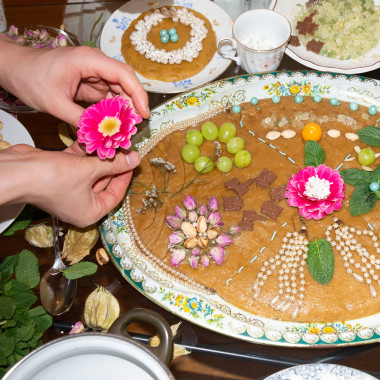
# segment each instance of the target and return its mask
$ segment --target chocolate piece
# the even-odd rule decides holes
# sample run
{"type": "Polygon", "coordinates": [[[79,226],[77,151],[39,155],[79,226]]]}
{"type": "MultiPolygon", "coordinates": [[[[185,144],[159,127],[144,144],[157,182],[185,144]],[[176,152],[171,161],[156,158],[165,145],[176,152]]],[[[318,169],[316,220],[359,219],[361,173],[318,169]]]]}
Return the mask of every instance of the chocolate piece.
{"type": "Polygon", "coordinates": [[[270,183],[274,181],[277,177],[277,176],[270,171],[266,169],[263,169],[261,173],[259,175],[255,180],[258,186],[265,188],[269,187],[270,183]]]}
{"type": "Polygon", "coordinates": [[[320,52],[324,44],[324,42],[321,42],[313,39],[307,43],[306,48],[309,51],[311,51],[317,54],[320,52]]]}
{"type": "Polygon", "coordinates": [[[313,17],[316,13],[316,11],[312,13],[302,21],[298,21],[296,27],[296,28],[299,32],[300,35],[308,35],[306,34],[314,35],[315,30],[318,28],[318,24],[312,22],[313,17]]]}
{"type": "Polygon", "coordinates": [[[270,189],[270,196],[272,200],[277,202],[283,199],[285,199],[285,194],[287,190],[286,189],[286,185],[283,185],[278,187],[270,189]]]}
{"type": "Polygon", "coordinates": [[[237,197],[225,197],[224,199],[223,197],[224,211],[238,211],[242,208],[243,204],[243,200],[241,198],[237,197]]]}
{"type": "Polygon", "coordinates": [[[240,181],[235,177],[233,178],[229,181],[224,183],[225,188],[228,189],[235,189],[240,183],[240,181]]]}
{"type": "Polygon", "coordinates": [[[258,220],[265,221],[267,218],[259,214],[255,211],[251,210],[245,210],[243,213],[243,220],[247,220],[252,221],[258,220]]]}
{"type": "Polygon", "coordinates": [[[264,214],[268,215],[271,219],[275,220],[283,210],[284,209],[275,203],[276,202],[270,201],[266,201],[261,207],[261,212],[264,214]]]}
{"type": "Polygon", "coordinates": [[[239,227],[241,227],[241,229],[246,230],[252,231],[254,226],[253,225],[253,221],[247,220],[241,220],[238,224],[239,227]]]}
{"type": "Polygon", "coordinates": [[[298,36],[292,35],[289,41],[289,45],[297,47],[300,46],[300,42],[298,36]]]}
{"type": "Polygon", "coordinates": [[[253,179],[250,179],[244,183],[240,183],[233,189],[237,194],[237,195],[241,196],[245,194],[248,190],[250,185],[253,183],[253,179]]]}

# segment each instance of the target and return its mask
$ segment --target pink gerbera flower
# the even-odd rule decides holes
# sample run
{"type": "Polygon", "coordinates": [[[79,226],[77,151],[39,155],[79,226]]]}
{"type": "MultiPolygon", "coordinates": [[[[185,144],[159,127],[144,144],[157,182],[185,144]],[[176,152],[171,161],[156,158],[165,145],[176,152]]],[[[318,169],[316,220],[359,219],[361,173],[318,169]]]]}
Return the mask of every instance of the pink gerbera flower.
{"type": "Polygon", "coordinates": [[[327,166],[322,164],[316,168],[309,166],[301,170],[290,179],[287,186],[287,191],[284,196],[288,199],[288,205],[298,207],[300,215],[304,217],[308,220],[312,218],[318,220],[333,212],[341,208],[344,197],[345,184],[338,171],[334,170],[327,166]]]}
{"type": "Polygon", "coordinates": [[[84,143],[86,147],[86,152],[90,154],[96,151],[100,159],[113,158],[118,147],[128,149],[131,145],[130,139],[137,131],[135,124],[142,122],[142,118],[135,110],[132,106],[131,108],[129,99],[123,99],[120,95],[113,98],[105,98],[102,101],[87,108],[82,115],[78,123],[78,138],[79,142],[84,143]]]}

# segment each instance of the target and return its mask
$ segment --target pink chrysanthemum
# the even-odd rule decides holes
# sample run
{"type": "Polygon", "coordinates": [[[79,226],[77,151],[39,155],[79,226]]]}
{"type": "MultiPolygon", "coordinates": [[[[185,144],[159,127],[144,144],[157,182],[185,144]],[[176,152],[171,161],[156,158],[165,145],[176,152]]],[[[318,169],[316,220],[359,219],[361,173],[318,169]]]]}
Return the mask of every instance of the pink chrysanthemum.
{"type": "Polygon", "coordinates": [[[135,124],[142,122],[142,118],[135,110],[132,106],[131,108],[129,99],[123,99],[120,95],[113,98],[107,98],[96,104],[92,105],[85,110],[80,119],[78,125],[78,138],[79,142],[84,143],[86,147],[86,152],[90,154],[96,151],[100,159],[113,158],[118,147],[127,149],[131,146],[130,137],[135,134],[137,130],[135,124]]]}
{"type": "Polygon", "coordinates": [[[309,166],[301,170],[290,179],[287,186],[287,191],[284,196],[288,199],[288,205],[298,207],[300,215],[304,217],[308,220],[312,218],[318,220],[333,212],[341,208],[344,197],[345,184],[338,171],[334,170],[327,166],[322,164],[316,168],[309,166]]]}

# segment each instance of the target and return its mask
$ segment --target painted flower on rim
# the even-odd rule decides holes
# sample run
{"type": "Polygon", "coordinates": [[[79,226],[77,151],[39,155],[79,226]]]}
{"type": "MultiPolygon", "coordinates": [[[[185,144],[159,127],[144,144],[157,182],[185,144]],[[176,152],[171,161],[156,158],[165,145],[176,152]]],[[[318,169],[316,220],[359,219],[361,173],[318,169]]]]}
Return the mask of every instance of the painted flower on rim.
{"type": "Polygon", "coordinates": [[[98,155],[101,159],[112,158],[114,157],[116,149],[120,147],[127,150],[131,145],[130,139],[137,131],[135,125],[141,122],[142,118],[130,104],[129,99],[123,99],[120,95],[113,98],[105,98],[102,101],[87,108],[82,115],[78,123],[78,140],[86,145],[86,152],[90,154],[96,151],[98,155]]]}
{"type": "Polygon", "coordinates": [[[345,184],[338,171],[334,170],[327,166],[322,164],[317,167],[309,166],[301,170],[290,179],[287,186],[287,190],[285,194],[289,206],[299,207],[299,214],[309,220],[312,219],[318,220],[333,212],[341,208],[344,197],[345,184]]]}

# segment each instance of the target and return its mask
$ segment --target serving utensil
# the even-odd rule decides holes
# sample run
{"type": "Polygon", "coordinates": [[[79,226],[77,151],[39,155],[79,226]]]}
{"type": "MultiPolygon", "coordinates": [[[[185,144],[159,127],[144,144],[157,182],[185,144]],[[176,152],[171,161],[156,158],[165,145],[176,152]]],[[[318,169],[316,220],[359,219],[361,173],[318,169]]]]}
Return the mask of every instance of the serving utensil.
{"type": "Polygon", "coordinates": [[[43,276],[40,283],[40,298],[43,306],[48,313],[52,315],[59,315],[67,311],[71,306],[77,293],[77,280],[69,280],[64,276],[63,272],[67,267],[63,262],[60,255],[59,232],[58,219],[52,215],[52,219],[54,242],[54,247],[55,259],[52,266],[43,276]]]}

